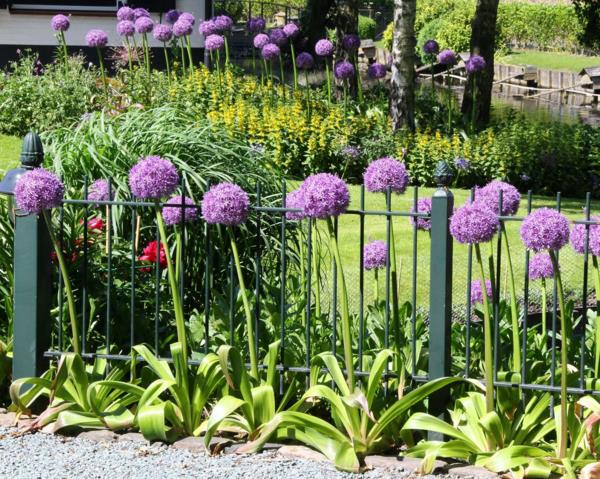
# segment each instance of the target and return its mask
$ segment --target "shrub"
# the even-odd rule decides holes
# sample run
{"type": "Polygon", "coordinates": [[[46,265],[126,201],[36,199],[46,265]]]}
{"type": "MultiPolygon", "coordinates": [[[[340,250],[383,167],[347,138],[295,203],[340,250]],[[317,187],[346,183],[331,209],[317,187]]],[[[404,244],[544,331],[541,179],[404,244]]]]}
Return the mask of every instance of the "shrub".
{"type": "Polygon", "coordinates": [[[371,39],[375,38],[377,26],[376,21],[366,16],[360,15],[358,25],[358,32],[361,39],[371,39]]]}

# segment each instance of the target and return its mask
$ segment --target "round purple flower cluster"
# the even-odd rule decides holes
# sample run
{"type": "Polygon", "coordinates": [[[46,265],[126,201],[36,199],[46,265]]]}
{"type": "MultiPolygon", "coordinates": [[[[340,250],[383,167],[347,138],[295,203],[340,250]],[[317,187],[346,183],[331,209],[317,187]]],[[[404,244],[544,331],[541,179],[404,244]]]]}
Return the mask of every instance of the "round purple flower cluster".
{"type": "Polygon", "coordinates": [[[331,216],[338,216],[344,213],[348,207],[350,200],[350,196],[348,188],[346,184],[342,179],[335,175],[326,173],[312,175],[305,179],[300,188],[302,192],[304,204],[304,211],[305,215],[312,218],[325,219],[331,216]]]}
{"type": "Polygon", "coordinates": [[[314,58],[309,52],[303,52],[296,56],[296,64],[298,69],[303,70],[311,70],[314,66],[314,58]]]}
{"type": "Polygon", "coordinates": [[[321,39],[316,43],[315,48],[315,53],[319,56],[324,57],[328,57],[334,54],[334,46],[332,42],[326,39],[321,39]]]}
{"type": "Polygon", "coordinates": [[[466,71],[472,74],[484,70],[486,66],[486,63],[484,58],[478,55],[472,55],[467,61],[465,65],[466,71]]]}
{"type": "Polygon", "coordinates": [[[121,21],[134,21],[135,19],[134,12],[132,8],[126,6],[122,6],[124,7],[119,8],[116,15],[118,20],[121,21]]]}
{"type": "Polygon", "coordinates": [[[454,160],[454,164],[457,169],[460,170],[468,170],[470,167],[470,161],[462,157],[456,157],[454,160]]]}
{"type": "Polygon", "coordinates": [[[291,209],[299,209],[303,211],[295,212],[290,211],[286,212],[286,218],[289,220],[301,220],[305,218],[304,209],[303,193],[300,188],[286,194],[286,208],[291,209]]]}
{"type": "Polygon", "coordinates": [[[499,221],[496,214],[491,210],[480,205],[468,203],[456,210],[451,218],[450,227],[450,231],[453,237],[459,242],[465,244],[469,244],[482,243],[490,241],[499,228],[499,221]]]}
{"type": "Polygon", "coordinates": [[[438,42],[432,39],[430,39],[425,42],[423,46],[423,50],[425,54],[430,55],[437,55],[439,52],[439,46],[438,42]]]}
{"type": "Polygon", "coordinates": [[[175,167],[170,161],[157,156],[150,156],[141,160],[131,168],[129,175],[129,185],[133,194],[138,198],[147,199],[160,199],[171,195],[177,187],[179,182],[179,176],[175,167]]]}
{"type": "Polygon", "coordinates": [[[230,183],[222,183],[214,186],[204,195],[201,206],[202,210],[202,215],[206,222],[210,224],[221,224],[231,226],[239,225],[245,222],[249,214],[250,208],[250,202],[247,194],[240,186],[230,183]]]}
{"type": "MultiPolygon", "coordinates": [[[[595,256],[600,256],[600,224],[589,225],[581,224],[575,224],[570,233],[570,242],[574,251],[580,254],[585,254],[586,238],[588,242],[588,252],[595,256]],[[587,231],[589,227],[589,238],[587,231]]],[[[592,219],[597,222],[600,219],[596,217],[592,219]]]]}
{"type": "Polygon", "coordinates": [[[288,23],[283,27],[283,31],[287,38],[292,39],[298,36],[300,32],[299,26],[294,23],[288,23]]]}
{"type": "Polygon", "coordinates": [[[229,16],[225,15],[220,15],[214,18],[214,23],[217,28],[219,32],[224,33],[230,31],[233,27],[233,21],[229,16]]]}
{"type": "Polygon", "coordinates": [[[446,50],[441,51],[438,56],[438,61],[439,63],[448,67],[450,66],[454,66],[457,62],[456,54],[451,50],[450,49],[446,49],[446,50]]]}
{"type": "Polygon", "coordinates": [[[261,52],[261,56],[266,60],[271,60],[275,59],[279,56],[281,52],[279,47],[276,44],[272,43],[268,43],[262,47],[261,52]]]}
{"type": "Polygon", "coordinates": [[[546,208],[541,208],[534,211],[527,216],[521,225],[520,234],[524,244],[527,248],[536,252],[547,250],[559,250],[566,245],[569,239],[569,223],[566,217],[554,209],[546,208]]]}
{"type": "Polygon", "coordinates": [[[169,25],[163,24],[159,24],[154,27],[153,34],[154,37],[157,41],[165,43],[171,40],[173,33],[172,29],[169,25]]]}
{"type": "Polygon", "coordinates": [[[135,8],[133,11],[133,15],[135,20],[144,17],[150,18],[150,14],[149,11],[144,8],[135,8]]]}
{"type": "Polygon", "coordinates": [[[193,24],[180,17],[173,26],[173,32],[176,37],[181,37],[191,35],[193,31],[193,24]]]}
{"type": "Polygon", "coordinates": [[[213,51],[220,50],[224,45],[225,41],[223,36],[215,34],[211,35],[209,35],[205,40],[205,48],[209,51],[213,51]]]}
{"type": "Polygon", "coordinates": [[[129,20],[123,20],[119,22],[118,23],[116,29],[118,34],[121,36],[130,37],[134,35],[135,33],[135,26],[133,22],[129,20]]]}
{"type": "Polygon", "coordinates": [[[109,193],[109,182],[103,179],[100,179],[93,182],[90,186],[88,190],[88,200],[95,201],[107,201],[112,200],[111,196],[109,193]]]}
{"type": "Polygon", "coordinates": [[[200,23],[198,29],[200,33],[201,34],[205,37],[219,33],[219,29],[218,28],[213,20],[205,20],[201,22],[200,23]]]}
{"type": "Polygon", "coordinates": [[[190,197],[174,196],[166,204],[174,206],[165,206],[162,211],[163,220],[166,225],[174,225],[181,224],[183,220],[190,222],[196,220],[199,214],[198,208],[194,207],[183,207],[184,204],[188,206],[195,206],[195,204],[190,197]]]}
{"type": "Polygon", "coordinates": [[[59,14],[54,16],[51,20],[51,25],[52,29],[56,31],[63,32],[68,30],[70,26],[70,21],[68,17],[62,14],[59,14]]]}
{"type": "Polygon", "coordinates": [[[144,34],[152,32],[154,27],[154,23],[152,19],[145,16],[143,16],[136,19],[135,24],[136,32],[140,34],[144,34]]]}
{"type": "Polygon", "coordinates": [[[271,30],[270,37],[270,42],[280,47],[282,47],[286,45],[288,41],[288,38],[284,32],[283,29],[278,28],[271,30]]]}
{"type": "Polygon", "coordinates": [[[260,49],[261,49],[270,42],[269,36],[263,33],[260,33],[254,37],[253,44],[255,48],[260,49]]]}
{"type": "Polygon", "coordinates": [[[361,154],[359,147],[352,145],[347,145],[342,149],[341,153],[345,156],[352,159],[357,159],[361,154]]]}
{"type": "Polygon", "coordinates": [[[342,39],[342,45],[344,49],[348,51],[352,51],[356,50],[360,47],[361,43],[360,37],[356,34],[346,34],[342,39]]]}
{"type": "MultiPolygon", "coordinates": [[[[416,209],[414,206],[411,210],[412,213],[430,214],[432,207],[432,202],[431,198],[422,198],[417,201],[416,209]]],[[[431,230],[431,222],[430,218],[416,217],[411,217],[410,221],[412,225],[416,225],[417,229],[427,231],[431,230]]]]}
{"type": "Polygon", "coordinates": [[[262,17],[253,17],[248,20],[247,25],[247,30],[251,33],[258,33],[263,31],[266,27],[266,22],[264,18],[262,17]]]}
{"type": "Polygon", "coordinates": [[[363,250],[363,265],[366,270],[380,269],[385,268],[387,264],[388,250],[386,243],[384,241],[376,240],[364,245],[363,250]]]}
{"type": "Polygon", "coordinates": [[[172,9],[168,11],[167,11],[165,15],[165,21],[171,25],[173,25],[179,18],[181,14],[180,10],[172,9]]]}
{"type": "Polygon", "coordinates": [[[547,279],[553,277],[554,268],[550,256],[547,254],[537,254],[530,260],[529,265],[529,280],[547,279]]]}
{"type": "Polygon", "coordinates": [[[373,192],[387,192],[388,188],[393,192],[400,194],[404,193],[410,181],[410,177],[404,164],[394,158],[388,157],[384,157],[373,162],[367,167],[364,173],[364,183],[368,191],[373,192]]]}
{"type": "MultiPolygon", "coordinates": [[[[475,280],[471,282],[471,293],[470,298],[471,304],[477,304],[475,303],[483,304],[483,290],[482,285],[480,280],[475,280]]],[[[486,292],[488,299],[491,299],[492,294],[491,291],[491,280],[485,280],[485,286],[486,292]]]]}
{"type": "Polygon", "coordinates": [[[91,29],[86,35],[86,42],[89,47],[95,47],[100,48],[105,47],[108,43],[108,37],[107,33],[102,30],[96,29],[91,29]]]}
{"type": "Polygon", "coordinates": [[[22,176],[17,181],[14,192],[16,203],[19,209],[30,214],[39,214],[44,210],[54,208],[60,206],[62,200],[65,192],[65,187],[59,178],[53,173],[41,168],[28,171],[22,176]]]}
{"type": "Polygon", "coordinates": [[[179,17],[178,21],[180,20],[185,21],[191,24],[192,26],[195,25],[196,20],[193,14],[189,12],[182,12],[179,17]]]}
{"type": "Polygon", "coordinates": [[[334,73],[335,77],[339,80],[346,80],[351,78],[355,75],[355,70],[353,64],[348,61],[344,60],[339,62],[335,64],[334,73]]]}
{"type": "Polygon", "coordinates": [[[490,209],[496,214],[500,214],[499,207],[499,197],[501,191],[502,193],[502,207],[501,216],[508,216],[516,214],[519,208],[521,196],[516,187],[508,183],[498,180],[494,180],[481,188],[476,189],[475,196],[475,202],[490,209]]]}
{"type": "Polygon", "coordinates": [[[369,66],[367,72],[368,76],[373,79],[381,79],[385,77],[387,73],[387,67],[384,65],[380,63],[374,63],[370,65],[369,66]]]}

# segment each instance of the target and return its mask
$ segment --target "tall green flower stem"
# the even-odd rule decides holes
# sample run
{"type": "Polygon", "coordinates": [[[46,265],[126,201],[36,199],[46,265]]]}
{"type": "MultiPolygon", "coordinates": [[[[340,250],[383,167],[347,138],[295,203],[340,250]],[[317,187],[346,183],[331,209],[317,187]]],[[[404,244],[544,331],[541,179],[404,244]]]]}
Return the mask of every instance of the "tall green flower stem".
{"type": "Polygon", "coordinates": [[[447,67],[446,73],[447,95],[447,99],[448,105],[447,103],[448,113],[448,132],[451,132],[452,123],[453,103],[452,98],[452,94],[450,80],[451,82],[450,75],[450,67],[447,67]]]}
{"type": "Polygon", "coordinates": [[[64,31],[60,31],[58,34],[59,40],[60,45],[62,50],[65,74],[69,73],[68,72],[68,54],[66,41],[64,33],[64,31]]]}
{"type": "Polygon", "coordinates": [[[564,293],[559,267],[557,253],[551,249],[549,253],[553,266],[557,289],[557,293],[560,313],[561,343],[561,372],[560,395],[560,428],[558,441],[559,453],[559,458],[565,458],[566,455],[568,427],[567,420],[567,377],[568,373],[567,366],[567,357],[568,347],[566,310],[565,306],[564,293]]]}
{"type": "Polygon", "coordinates": [[[475,72],[472,76],[473,89],[472,100],[471,122],[471,132],[475,134],[476,123],[477,101],[477,95],[478,93],[476,77],[477,75],[475,72]]]}
{"type": "Polygon", "coordinates": [[[188,55],[190,76],[193,73],[194,69],[194,65],[192,53],[192,49],[191,44],[190,35],[186,35],[185,37],[186,41],[186,46],[188,55]]]}
{"type": "Polygon", "coordinates": [[[305,74],[306,90],[307,96],[306,94],[307,113],[309,122],[310,122],[311,116],[311,90],[309,80],[309,75],[308,70],[304,70],[305,74]]]}
{"type": "Polygon", "coordinates": [[[176,250],[175,255],[175,276],[178,281],[181,277],[182,255],[183,249],[182,232],[179,226],[175,225],[175,229],[176,250]]]}
{"type": "Polygon", "coordinates": [[[285,82],[284,71],[283,56],[280,52],[279,56],[280,74],[280,84],[282,88],[283,99],[285,100],[285,82]]]}
{"type": "Polygon", "coordinates": [[[431,67],[431,85],[433,90],[435,90],[435,56],[432,56],[431,67]]]}
{"type": "Polygon", "coordinates": [[[346,80],[343,80],[343,87],[344,107],[344,116],[345,116],[347,112],[348,100],[348,84],[346,80]]]}
{"type": "Polygon", "coordinates": [[[344,357],[344,362],[346,370],[347,381],[350,391],[354,391],[354,367],[352,349],[352,339],[350,318],[348,302],[348,297],[341,257],[337,240],[335,233],[332,219],[329,217],[327,221],[330,239],[330,246],[333,253],[338,273],[340,289],[341,316],[342,332],[342,342],[344,357]]]}
{"type": "Polygon", "coordinates": [[[375,304],[377,305],[379,302],[379,277],[378,268],[374,268],[374,282],[375,304]]]}
{"type": "Polygon", "coordinates": [[[598,257],[593,255],[592,258],[595,280],[596,309],[595,335],[594,346],[595,349],[594,376],[598,378],[600,371],[600,271],[598,263],[598,257]]]}
{"type": "Polygon", "coordinates": [[[312,232],[309,234],[312,234],[312,264],[313,276],[315,279],[315,283],[313,289],[315,293],[315,313],[317,317],[320,317],[322,312],[321,308],[320,285],[320,254],[318,246],[318,234],[316,222],[313,222],[312,232]]]}
{"type": "Polygon", "coordinates": [[[183,41],[182,39],[181,42],[179,45],[181,58],[182,66],[182,72],[185,76],[186,72],[186,66],[185,51],[183,41]]]}
{"type": "Polygon", "coordinates": [[[244,310],[246,318],[246,323],[250,360],[250,373],[253,378],[258,380],[258,365],[255,341],[254,320],[248,298],[241,266],[237,245],[235,240],[234,231],[232,226],[227,227],[230,238],[230,243],[237,274],[239,286],[242,298],[244,310]]]}
{"type": "Polygon", "coordinates": [[[229,67],[230,63],[230,56],[227,34],[223,35],[224,40],[225,56],[225,66],[226,68],[229,67]]]}
{"type": "Polygon", "coordinates": [[[96,47],[100,67],[103,86],[104,91],[106,96],[108,97],[108,88],[107,81],[104,64],[102,55],[100,47],[96,47]]]}
{"type": "Polygon", "coordinates": [[[298,88],[298,79],[296,61],[295,49],[292,41],[290,41],[291,56],[292,60],[293,72],[293,77],[294,93],[298,88]]]}
{"type": "Polygon", "coordinates": [[[144,52],[144,59],[146,70],[148,76],[149,78],[151,74],[151,70],[150,57],[149,48],[147,39],[147,35],[144,33],[142,36],[142,44],[144,52]]]}
{"type": "Polygon", "coordinates": [[[301,294],[303,298],[306,297],[307,284],[306,271],[306,264],[305,239],[304,228],[300,227],[298,230],[299,257],[300,266],[301,286],[301,294]]]}
{"type": "Polygon", "coordinates": [[[52,244],[56,254],[64,285],[65,294],[67,298],[67,302],[71,327],[72,341],[73,351],[77,354],[81,354],[79,331],[76,314],[75,303],[71,285],[65,260],[62,251],[61,246],[53,232],[51,216],[49,210],[43,210],[43,214],[52,244]]]}
{"type": "MultiPolygon", "coordinates": [[[[397,361],[396,366],[399,377],[403,369],[402,364],[400,363],[402,343],[401,342],[401,337],[399,311],[398,284],[398,271],[396,258],[395,237],[393,224],[393,220],[390,216],[390,237],[389,254],[392,295],[392,317],[395,345],[396,359],[397,361]]],[[[391,205],[388,202],[388,209],[391,209],[391,205]]]]}
{"type": "Polygon", "coordinates": [[[362,104],[364,99],[363,89],[362,84],[360,72],[360,68],[358,58],[358,53],[356,52],[353,56],[356,73],[356,81],[358,101],[362,104]]]}
{"type": "Polygon", "coordinates": [[[169,57],[166,45],[167,44],[163,42],[163,47],[165,62],[168,80],[169,86],[171,82],[171,77],[170,64],[169,57]]]}
{"type": "Polygon", "coordinates": [[[133,64],[132,53],[131,44],[128,37],[126,37],[126,45],[128,56],[128,61],[130,73],[133,73],[133,64]]]}
{"type": "Polygon", "coordinates": [[[485,375],[485,385],[486,407],[487,413],[494,412],[494,386],[493,363],[492,327],[489,298],[487,292],[484,267],[480,247],[478,243],[474,243],[474,247],[478,266],[479,277],[482,289],[484,324],[484,353],[485,375]]]}
{"type": "Polygon", "coordinates": [[[509,276],[510,305],[511,315],[512,340],[513,354],[513,371],[520,371],[521,363],[521,355],[518,312],[518,307],[514,273],[507,231],[504,222],[501,225],[502,234],[504,237],[505,247],[507,258],[507,264],[509,276]]]}
{"type": "Polygon", "coordinates": [[[330,104],[332,101],[332,95],[331,78],[330,71],[329,62],[326,58],[325,61],[326,73],[328,100],[330,104]]]}
{"type": "Polygon", "coordinates": [[[545,339],[547,335],[547,292],[546,279],[542,277],[541,282],[542,286],[541,293],[541,298],[542,304],[541,303],[542,312],[541,310],[542,317],[541,322],[542,320],[542,335],[545,339]]]}

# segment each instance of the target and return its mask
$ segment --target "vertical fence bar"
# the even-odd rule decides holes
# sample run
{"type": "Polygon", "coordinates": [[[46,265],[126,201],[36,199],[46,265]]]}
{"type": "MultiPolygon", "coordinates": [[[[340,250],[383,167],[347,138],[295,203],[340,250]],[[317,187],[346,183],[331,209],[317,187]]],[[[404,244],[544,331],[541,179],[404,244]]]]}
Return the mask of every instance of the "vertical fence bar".
{"type": "MultiPolygon", "coordinates": [[[[136,258],[137,225],[138,221],[137,216],[137,209],[135,206],[130,209],[132,214],[131,221],[131,272],[130,270],[131,280],[130,292],[131,296],[130,301],[130,349],[131,351],[135,343],[134,325],[135,321],[135,294],[136,258]]],[[[160,242],[157,246],[157,261],[159,261],[160,256],[159,252],[160,242]]]]}
{"type": "MultiPolygon", "coordinates": [[[[494,350],[493,355],[494,381],[498,381],[499,359],[499,355],[500,343],[499,339],[500,333],[500,311],[499,313],[502,265],[502,235],[503,221],[501,218],[497,236],[496,269],[496,278],[492,280],[492,292],[494,303],[494,308],[493,312],[494,316],[494,350]]],[[[503,205],[503,192],[500,188],[498,198],[498,215],[502,217],[503,205]]],[[[485,284],[480,286],[483,294],[487,294],[487,288],[485,284]]]]}
{"type": "MultiPolygon", "coordinates": [[[[57,268],[58,282],[58,305],[59,319],[58,323],[59,331],[58,333],[59,337],[59,351],[65,351],[65,343],[66,343],[63,332],[64,324],[63,326],[64,312],[64,284],[62,275],[59,268],[57,268]]],[[[64,244],[64,204],[60,206],[59,221],[59,247],[64,250],[63,246],[64,244]]]]}
{"type": "Polygon", "coordinates": [[[157,247],[156,256],[156,260],[154,265],[155,279],[155,310],[154,345],[156,355],[160,357],[159,344],[159,332],[160,310],[160,297],[161,279],[160,256],[160,246],[161,240],[159,227],[157,222],[155,229],[155,239],[157,247]]]}
{"type": "Polygon", "coordinates": [[[359,219],[359,259],[360,263],[359,276],[359,326],[358,349],[358,367],[361,372],[363,369],[363,358],[364,336],[364,255],[364,240],[365,218],[364,212],[365,206],[365,188],[363,183],[360,189],[360,211],[361,211],[359,219]]]}
{"type": "MultiPolygon", "coordinates": [[[[331,307],[332,321],[332,351],[335,356],[337,352],[337,271],[338,271],[336,262],[333,253],[332,255],[332,303],[331,307]]],[[[334,220],[334,235],[337,242],[338,238],[338,220],[337,216],[334,220]]]]}
{"type": "MultiPolygon", "coordinates": [[[[465,376],[470,378],[471,353],[470,349],[472,318],[471,289],[473,257],[473,248],[472,244],[468,244],[467,263],[467,275],[466,308],[466,327],[465,350],[465,376]]],[[[475,189],[472,187],[470,194],[470,201],[473,202],[475,197],[475,189]]]]}
{"type": "MultiPolygon", "coordinates": [[[[259,330],[260,326],[260,315],[261,311],[260,304],[260,297],[262,289],[262,259],[261,222],[262,216],[261,212],[257,210],[256,214],[255,257],[255,294],[254,317],[254,327],[257,338],[260,336],[259,330]]],[[[256,200],[257,208],[261,208],[261,186],[260,182],[256,182],[256,200]]],[[[259,340],[257,339],[256,344],[258,357],[259,340]]]]}
{"type": "MultiPolygon", "coordinates": [[[[522,341],[522,357],[521,380],[522,385],[526,383],[527,361],[527,336],[528,326],[529,304],[529,271],[530,251],[525,247],[525,262],[524,285],[524,297],[523,301],[524,305],[522,341]]],[[[527,196],[527,215],[531,214],[532,204],[532,193],[529,189],[527,196]]]]}
{"type": "MultiPolygon", "coordinates": [[[[181,192],[182,190],[181,199],[181,218],[179,227],[180,231],[181,251],[178,260],[180,265],[178,265],[180,274],[178,279],[179,283],[180,302],[183,308],[185,308],[185,270],[184,266],[185,262],[186,240],[186,229],[185,224],[187,212],[187,207],[185,202],[186,186],[186,180],[184,175],[181,181],[181,192]]],[[[169,254],[168,250],[165,254],[169,254]]]]}
{"type": "MultiPolygon", "coordinates": [[[[113,248],[112,239],[112,225],[110,224],[112,220],[112,205],[107,205],[107,212],[107,269],[106,302],[105,347],[107,354],[110,354],[111,332],[110,324],[111,320],[112,296],[112,246],[113,248]]],[[[112,202],[113,196],[113,189],[112,178],[108,178],[108,197],[112,202]]]]}
{"type": "MultiPolygon", "coordinates": [[[[306,294],[306,306],[305,315],[306,319],[305,324],[305,343],[306,341],[305,367],[309,369],[311,361],[311,320],[312,298],[312,264],[313,246],[312,242],[313,218],[309,218],[308,221],[307,246],[307,262],[306,267],[307,271],[306,294]]],[[[306,381],[306,386],[308,389],[310,377],[307,374],[306,381]]]]}
{"type": "MultiPolygon", "coordinates": [[[[280,331],[281,337],[280,360],[281,365],[284,366],[285,354],[286,318],[287,311],[286,302],[286,288],[287,266],[286,241],[286,213],[283,211],[281,218],[280,240],[281,244],[280,259],[281,272],[280,283],[280,331]]],[[[282,201],[283,209],[287,208],[286,187],[285,179],[282,182],[282,201]]],[[[282,370],[280,381],[280,394],[283,394],[284,385],[283,382],[283,372],[282,370]]]]}
{"type": "MultiPolygon", "coordinates": [[[[418,244],[417,246],[418,236],[418,230],[417,225],[418,217],[413,217],[413,247],[412,254],[413,258],[412,267],[412,294],[411,335],[411,347],[412,369],[411,373],[414,379],[417,373],[416,337],[417,303],[417,271],[418,267],[417,260],[418,244]]],[[[418,212],[418,186],[414,186],[413,209],[414,212],[418,212]]]]}
{"type": "MultiPolygon", "coordinates": [[[[552,347],[551,375],[551,386],[554,387],[556,378],[556,356],[557,324],[558,307],[557,302],[557,286],[556,275],[553,282],[553,296],[552,319],[552,339],[551,343],[552,347]]],[[[561,205],[561,194],[559,191],[556,196],[556,208],[560,213],[561,205]]],[[[554,418],[554,403],[555,398],[553,394],[551,399],[550,412],[551,417],[554,418]]],[[[556,255],[557,259],[559,258],[559,254],[557,250],[556,255]]]]}
{"type": "Polygon", "coordinates": [[[234,264],[233,257],[231,257],[229,263],[228,270],[229,268],[229,313],[230,345],[233,346],[235,345],[234,337],[235,327],[235,307],[236,303],[235,296],[235,289],[234,264]]]}
{"type": "MultiPolygon", "coordinates": [[[[89,207],[87,202],[84,207],[83,230],[83,256],[82,279],[82,289],[81,293],[82,297],[82,323],[81,332],[82,336],[81,340],[82,352],[85,355],[87,347],[87,325],[88,321],[87,310],[88,294],[87,290],[88,276],[88,256],[89,252],[88,243],[88,223],[89,207]]],[[[84,189],[83,194],[84,200],[88,201],[88,178],[86,174],[84,178],[84,189]]]]}
{"type": "MultiPolygon", "coordinates": [[[[210,247],[211,227],[207,222],[205,222],[204,229],[205,236],[204,249],[204,328],[204,341],[205,339],[204,350],[206,355],[209,351],[210,318],[210,303],[211,299],[210,295],[211,269],[212,252],[210,247]]],[[[208,192],[211,183],[208,182],[206,187],[208,192]]]]}
{"type": "MultiPolygon", "coordinates": [[[[589,251],[590,225],[586,223],[585,228],[586,231],[585,236],[584,253],[583,258],[584,262],[583,275],[582,308],[582,315],[579,327],[575,335],[580,334],[580,376],[579,378],[580,388],[585,388],[585,352],[586,350],[585,341],[587,321],[587,306],[588,302],[587,298],[589,263],[589,251]]],[[[591,217],[591,194],[586,192],[585,213],[585,218],[586,222],[589,222],[591,217]]]]}

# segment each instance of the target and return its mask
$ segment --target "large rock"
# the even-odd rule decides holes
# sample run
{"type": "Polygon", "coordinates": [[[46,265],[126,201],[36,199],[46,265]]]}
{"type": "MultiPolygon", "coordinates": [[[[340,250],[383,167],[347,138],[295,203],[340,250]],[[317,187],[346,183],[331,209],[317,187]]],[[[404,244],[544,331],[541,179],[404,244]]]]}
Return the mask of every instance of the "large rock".
{"type": "Polygon", "coordinates": [[[450,465],[452,466],[447,467],[447,472],[452,475],[462,477],[466,477],[480,479],[494,479],[499,478],[497,474],[488,470],[484,468],[475,466],[467,465],[460,465],[456,466],[450,465]]]}
{"type": "MultiPolygon", "coordinates": [[[[398,457],[398,467],[402,468],[403,470],[415,473],[420,473],[422,459],[417,458],[405,457],[398,457]]],[[[444,462],[439,460],[435,460],[433,468],[433,472],[438,472],[444,469],[448,465],[444,462]]]]}
{"type": "Polygon", "coordinates": [[[328,459],[322,454],[314,450],[304,446],[285,445],[278,450],[278,454],[284,457],[291,458],[310,460],[315,461],[328,461],[328,459]]]}
{"type": "Polygon", "coordinates": [[[205,453],[206,449],[204,443],[204,439],[199,437],[187,437],[173,443],[172,447],[176,449],[184,449],[189,451],[193,453],[205,453]]]}
{"type": "Polygon", "coordinates": [[[85,439],[96,442],[111,442],[116,441],[118,436],[112,431],[104,429],[100,430],[96,430],[86,431],[81,433],[76,437],[83,439],[85,439]]]}
{"type": "Polygon", "coordinates": [[[365,457],[365,463],[369,468],[390,469],[403,469],[403,464],[397,456],[390,456],[373,455],[365,457]]]}
{"type": "Polygon", "coordinates": [[[131,432],[129,432],[124,434],[118,435],[117,440],[119,442],[131,442],[143,444],[147,444],[150,442],[145,439],[141,433],[131,432]]]}
{"type": "Polygon", "coordinates": [[[16,415],[14,412],[10,412],[5,414],[0,414],[0,427],[15,427],[16,425],[16,415]]]}

